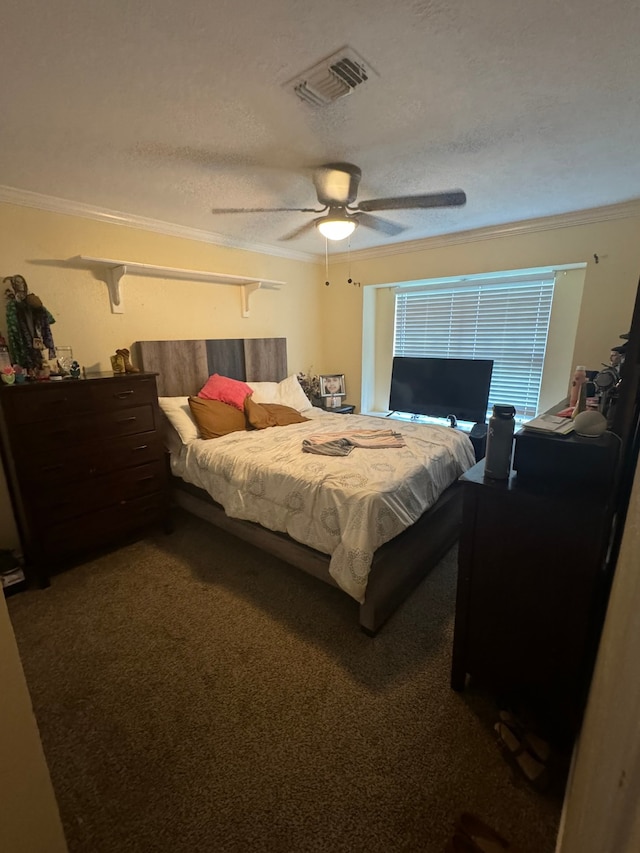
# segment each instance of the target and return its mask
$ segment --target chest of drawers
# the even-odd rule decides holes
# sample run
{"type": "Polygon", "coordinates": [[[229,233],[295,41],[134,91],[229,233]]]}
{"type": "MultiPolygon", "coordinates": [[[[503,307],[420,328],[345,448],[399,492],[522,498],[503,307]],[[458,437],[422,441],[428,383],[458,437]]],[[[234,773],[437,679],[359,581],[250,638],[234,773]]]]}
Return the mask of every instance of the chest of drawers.
{"type": "Polygon", "coordinates": [[[546,717],[547,725],[573,737],[579,726],[604,614],[608,584],[605,558],[612,526],[612,503],[610,491],[563,484],[560,478],[535,482],[512,473],[508,480],[498,481],[484,477],[484,459],[461,476],[463,492],[463,523],[459,546],[459,567],[451,679],[453,689],[464,690],[467,675],[496,689],[504,701],[508,696],[528,697],[546,717]]]}
{"type": "Polygon", "coordinates": [[[27,384],[0,388],[0,448],[28,571],[43,585],[47,585],[50,569],[93,550],[112,545],[155,523],[168,524],[168,482],[163,444],[160,434],[155,374],[139,374],[27,384]]]}

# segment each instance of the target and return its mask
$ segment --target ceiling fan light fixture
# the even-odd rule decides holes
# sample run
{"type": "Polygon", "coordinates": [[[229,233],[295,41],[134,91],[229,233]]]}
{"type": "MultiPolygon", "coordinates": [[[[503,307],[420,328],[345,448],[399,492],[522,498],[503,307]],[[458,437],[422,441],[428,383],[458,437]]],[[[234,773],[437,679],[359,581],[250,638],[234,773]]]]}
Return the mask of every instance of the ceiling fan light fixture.
{"type": "Polygon", "coordinates": [[[317,223],[317,228],[324,237],[330,240],[337,241],[345,239],[351,235],[354,231],[357,223],[355,219],[339,215],[330,215],[317,223]]]}
{"type": "Polygon", "coordinates": [[[319,209],[303,207],[241,208],[214,208],[213,213],[229,214],[235,213],[300,212],[321,215],[292,230],[279,239],[290,240],[308,234],[316,227],[326,240],[341,241],[350,237],[359,225],[390,237],[395,237],[405,231],[406,227],[372,214],[386,210],[399,211],[463,206],[466,202],[466,194],[461,189],[432,193],[369,199],[355,203],[362,171],[357,165],[344,162],[332,162],[316,167],[313,171],[313,180],[319,209]]]}

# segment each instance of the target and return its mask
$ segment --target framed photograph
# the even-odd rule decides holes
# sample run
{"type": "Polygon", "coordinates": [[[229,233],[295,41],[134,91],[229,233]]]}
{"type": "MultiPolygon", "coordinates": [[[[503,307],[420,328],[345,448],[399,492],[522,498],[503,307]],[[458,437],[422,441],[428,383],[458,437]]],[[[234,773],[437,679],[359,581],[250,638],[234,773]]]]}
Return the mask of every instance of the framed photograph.
{"type": "Polygon", "coordinates": [[[344,374],[333,374],[331,375],[322,375],[319,377],[320,381],[320,395],[323,397],[331,397],[337,395],[343,396],[346,394],[345,387],[345,381],[344,374]]]}

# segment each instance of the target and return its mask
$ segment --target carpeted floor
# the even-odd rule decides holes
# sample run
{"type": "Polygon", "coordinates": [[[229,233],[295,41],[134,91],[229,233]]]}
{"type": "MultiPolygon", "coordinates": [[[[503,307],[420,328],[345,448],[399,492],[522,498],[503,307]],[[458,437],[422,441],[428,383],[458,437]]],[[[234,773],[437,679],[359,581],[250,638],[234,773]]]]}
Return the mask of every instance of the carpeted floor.
{"type": "Polygon", "coordinates": [[[173,534],[153,536],[55,576],[50,589],[21,593],[7,600],[71,853],[268,853],[441,851],[461,810],[473,810],[529,853],[553,853],[562,800],[562,779],[547,794],[538,794],[512,773],[497,745],[493,727],[497,710],[492,698],[472,688],[459,695],[449,688],[457,555],[452,551],[373,640],[359,631],[356,604],[344,594],[181,512],[173,534]]]}

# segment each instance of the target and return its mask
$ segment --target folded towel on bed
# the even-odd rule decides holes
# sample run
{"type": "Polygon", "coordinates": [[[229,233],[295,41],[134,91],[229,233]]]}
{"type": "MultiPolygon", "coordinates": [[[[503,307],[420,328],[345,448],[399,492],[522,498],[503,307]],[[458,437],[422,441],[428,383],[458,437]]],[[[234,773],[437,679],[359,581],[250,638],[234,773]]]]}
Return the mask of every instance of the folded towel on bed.
{"type": "Polygon", "coordinates": [[[313,435],[303,440],[302,445],[303,452],[334,456],[348,456],[355,447],[375,449],[404,447],[406,442],[400,433],[388,429],[386,430],[364,430],[313,435]]]}

